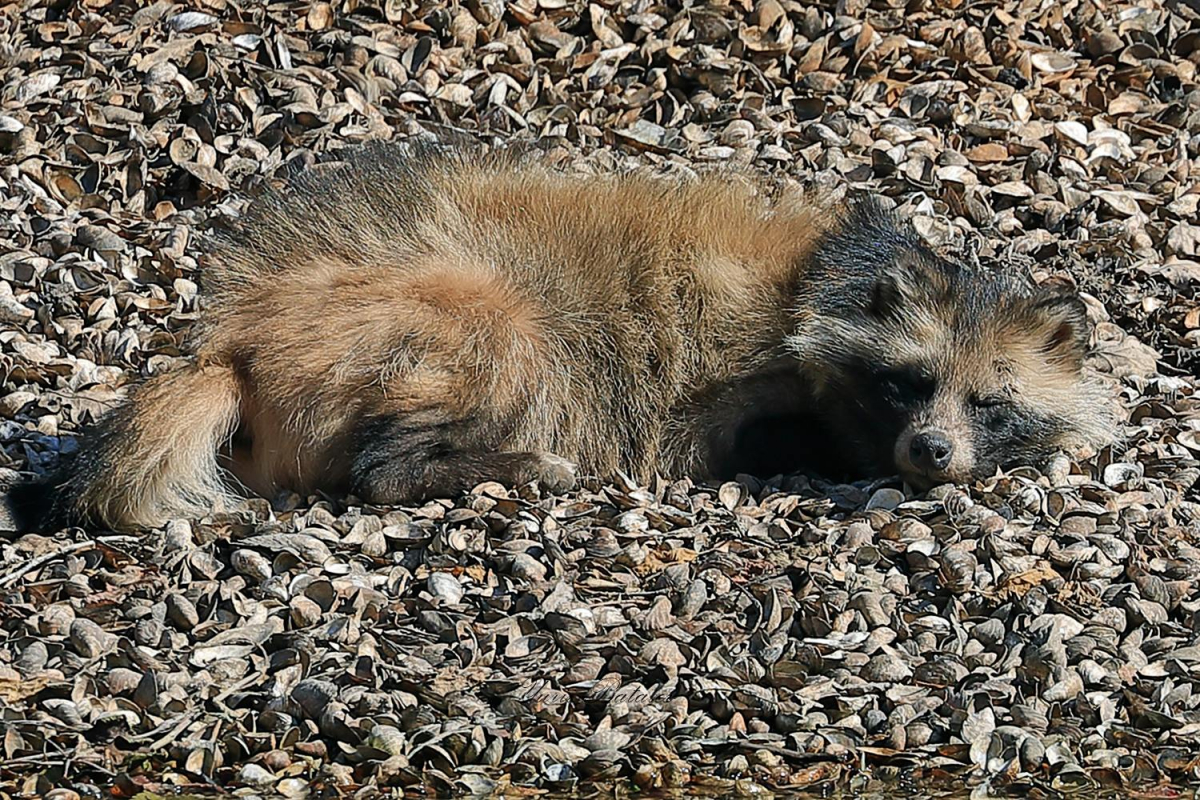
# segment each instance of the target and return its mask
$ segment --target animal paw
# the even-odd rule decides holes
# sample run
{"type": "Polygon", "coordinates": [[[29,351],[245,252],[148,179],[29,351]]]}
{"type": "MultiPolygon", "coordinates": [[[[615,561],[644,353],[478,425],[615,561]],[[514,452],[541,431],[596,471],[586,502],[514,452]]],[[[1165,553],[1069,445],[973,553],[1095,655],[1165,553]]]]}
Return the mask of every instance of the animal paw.
{"type": "Polygon", "coordinates": [[[574,463],[551,453],[538,453],[536,459],[536,465],[537,481],[544,490],[551,493],[559,493],[568,491],[575,488],[578,482],[577,476],[578,468],[574,463]]]}

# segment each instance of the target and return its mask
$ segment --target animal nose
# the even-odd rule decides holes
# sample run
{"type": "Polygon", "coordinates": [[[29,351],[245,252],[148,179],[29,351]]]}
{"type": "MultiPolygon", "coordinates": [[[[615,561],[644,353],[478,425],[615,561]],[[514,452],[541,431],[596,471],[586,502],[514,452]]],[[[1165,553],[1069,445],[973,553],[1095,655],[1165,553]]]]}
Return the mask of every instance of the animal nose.
{"type": "Polygon", "coordinates": [[[953,453],[953,443],[943,434],[936,431],[928,431],[917,434],[913,439],[910,446],[910,456],[914,465],[923,470],[943,470],[950,464],[953,453]]]}

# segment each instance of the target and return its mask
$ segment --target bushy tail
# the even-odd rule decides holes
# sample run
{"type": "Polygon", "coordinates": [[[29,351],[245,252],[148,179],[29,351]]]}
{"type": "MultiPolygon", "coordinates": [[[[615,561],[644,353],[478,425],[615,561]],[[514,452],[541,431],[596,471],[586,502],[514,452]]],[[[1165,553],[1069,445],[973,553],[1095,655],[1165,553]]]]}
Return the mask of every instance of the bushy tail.
{"type": "Polygon", "coordinates": [[[46,482],[13,487],[8,496],[16,529],[45,531],[67,525],[94,525],[120,529],[159,527],[171,518],[202,516],[230,500],[230,492],[222,480],[217,452],[233,433],[238,421],[240,401],[239,382],[231,367],[194,365],[153,378],[134,389],[122,405],[105,415],[81,437],[81,452],[46,482]]]}

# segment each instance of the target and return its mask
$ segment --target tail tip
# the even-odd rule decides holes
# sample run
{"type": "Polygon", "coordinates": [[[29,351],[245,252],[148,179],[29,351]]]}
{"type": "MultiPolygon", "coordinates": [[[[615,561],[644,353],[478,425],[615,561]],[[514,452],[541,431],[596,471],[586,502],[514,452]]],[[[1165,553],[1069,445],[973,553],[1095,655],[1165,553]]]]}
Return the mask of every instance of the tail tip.
{"type": "Polygon", "coordinates": [[[41,532],[55,526],[57,516],[54,500],[54,488],[51,482],[44,480],[31,480],[4,469],[0,475],[0,535],[8,535],[41,532]]]}

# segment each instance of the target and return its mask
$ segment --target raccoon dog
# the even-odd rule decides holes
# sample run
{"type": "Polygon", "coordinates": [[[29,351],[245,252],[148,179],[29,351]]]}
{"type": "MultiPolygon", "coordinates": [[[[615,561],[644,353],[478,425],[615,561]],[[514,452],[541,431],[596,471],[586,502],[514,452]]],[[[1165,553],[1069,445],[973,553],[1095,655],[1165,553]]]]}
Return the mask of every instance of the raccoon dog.
{"type": "Polygon", "coordinates": [[[486,479],[563,491],[583,474],[720,478],[808,469],[852,476],[899,475],[917,488],[985,476],[1008,462],[1031,463],[1061,448],[1102,447],[1116,429],[1111,393],[1082,369],[1089,333],[1079,298],[943,259],[875,203],[821,204],[790,190],[772,195],[730,175],[679,181],[640,175],[578,178],[499,156],[446,155],[434,151],[378,144],[343,152],[340,163],[314,168],[256,202],[240,223],[211,239],[203,280],[207,302],[188,366],[149,378],[83,437],[80,453],[49,481],[22,486],[14,495],[31,528],[74,523],[122,528],[157,527],[170,518],[202,515],[231,501],[236,486],[267,496],[279,491],[350,493],[372,504],[404,504],[468,490],[486,479]]]}

